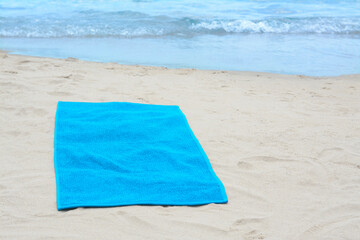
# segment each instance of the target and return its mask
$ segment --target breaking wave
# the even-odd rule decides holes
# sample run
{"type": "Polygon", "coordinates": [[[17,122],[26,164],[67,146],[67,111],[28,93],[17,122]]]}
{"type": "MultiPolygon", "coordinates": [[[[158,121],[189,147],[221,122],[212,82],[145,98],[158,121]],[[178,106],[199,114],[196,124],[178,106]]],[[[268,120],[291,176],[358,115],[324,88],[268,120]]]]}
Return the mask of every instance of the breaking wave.
{"type": "Polygon", "coordinates": [[[14,16],[0,17],[0,37],[31,37],[48,38],[71,37],[117,37],[124,38],[176,36],[185,37],[191,37],[204,34],[217,35],[252,33],[297,34],[360,34],[360,17],[294,17],[268,18],[255,20],[243,19],[209,19],[191,18],[187,17],[177,18],[161,15],[157,16],[153,16],[138,12],[129,11],[113,12],[82,11],[65,17],[60,17],[55,15],[33,16],[14,16]]]}

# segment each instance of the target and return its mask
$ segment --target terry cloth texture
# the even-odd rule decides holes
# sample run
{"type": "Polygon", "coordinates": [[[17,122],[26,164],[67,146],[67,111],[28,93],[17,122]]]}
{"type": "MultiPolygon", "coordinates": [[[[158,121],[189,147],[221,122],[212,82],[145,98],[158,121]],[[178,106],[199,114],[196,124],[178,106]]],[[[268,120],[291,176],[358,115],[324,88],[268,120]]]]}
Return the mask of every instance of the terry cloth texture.
{"type": "Polygon", "coordinates": [[[185,117],[178,106],[153,105],[119,102],[100,103],[58,102],[55,125],[54,154],[54,160],[57,189],[57,206],[58,210],[80,207],[100,207],[141,204],[158,205],[199,205],[213,203],[224,203],[228,201],[223,185],[214,172],[206,155],[198,141],[191,130],[185,117]]]}

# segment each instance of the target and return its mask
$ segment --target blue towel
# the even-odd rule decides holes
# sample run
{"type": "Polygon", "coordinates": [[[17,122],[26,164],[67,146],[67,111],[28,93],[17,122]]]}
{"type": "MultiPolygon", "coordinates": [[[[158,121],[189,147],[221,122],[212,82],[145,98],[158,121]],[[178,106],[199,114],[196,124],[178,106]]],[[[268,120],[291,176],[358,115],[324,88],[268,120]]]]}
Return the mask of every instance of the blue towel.
{"type": "Polygon", "coordinates": [[[148,205],[199,205],[213,203],[224,203],[228,201],[223,184],[215,174],[207,157],[201,146],[191,130],[185,117],[178,106],[153,105],[119,102],[100,103],[58,102],[55,127],[54,154],[54,160],[57,189],[57,206],[58,210],[80,207],[99,207],[143,204],[148,205]]]}

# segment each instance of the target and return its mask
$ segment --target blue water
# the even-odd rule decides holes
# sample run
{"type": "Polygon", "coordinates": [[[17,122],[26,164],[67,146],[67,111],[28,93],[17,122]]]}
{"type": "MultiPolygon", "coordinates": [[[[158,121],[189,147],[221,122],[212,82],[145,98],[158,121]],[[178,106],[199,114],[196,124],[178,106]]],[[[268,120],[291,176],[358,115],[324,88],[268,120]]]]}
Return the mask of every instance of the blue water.
{"type": "Polygon", "coordinates": [[[165,0],[132,1],[124,0],[100,1],[39,0],[33,1],[0,1],[0,49],[8,50],[20,54],[63,58],[72,57],[88,60],[106,62],[117,62],[123,64],[139,64],[180,68],[189,68],[255,71],[322,76],[360,73],[360,1],[354,0],[343,1],[337,0],[284,0],[280,1],[250,0],[239,1],[231,0],[212,0],[208,1],[182,0],[175,1],[165,0]]]}

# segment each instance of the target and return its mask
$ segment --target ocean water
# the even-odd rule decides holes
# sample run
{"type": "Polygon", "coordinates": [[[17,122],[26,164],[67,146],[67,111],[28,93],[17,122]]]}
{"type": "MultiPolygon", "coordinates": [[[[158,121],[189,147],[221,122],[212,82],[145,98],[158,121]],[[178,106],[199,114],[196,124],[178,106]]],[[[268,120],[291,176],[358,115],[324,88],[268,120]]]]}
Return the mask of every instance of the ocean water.
{"type": "Polygon", "coordinates": [[[360,73],[360,1],[356,0],[217,0],[202,1],[188,0],[146,0],[142,1],[116,0],[101,1],[101,0],[85,1],[55,0],[13,1],[0,0],[0,49],[28,55],[65,58],[70,57],[103,62],[117,62],[123,64],[138,64],[179,68],[190,68],[270,72],[321,76],[360,73]]]}

